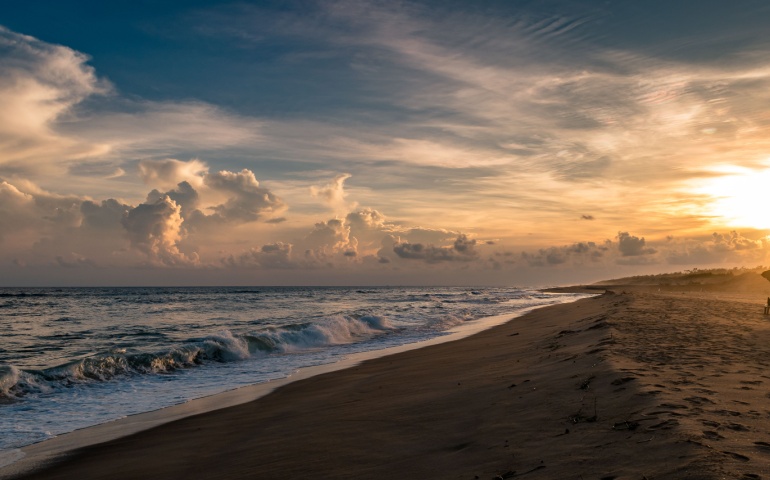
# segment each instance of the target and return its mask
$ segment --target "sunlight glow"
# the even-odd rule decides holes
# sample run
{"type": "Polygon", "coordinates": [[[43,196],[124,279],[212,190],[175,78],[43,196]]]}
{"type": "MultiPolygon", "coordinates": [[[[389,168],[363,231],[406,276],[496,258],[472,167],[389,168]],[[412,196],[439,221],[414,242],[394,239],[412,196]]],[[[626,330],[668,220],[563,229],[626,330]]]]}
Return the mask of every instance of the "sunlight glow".
{"type": "Polygon", "coordinates": [[[747,227],[759,229],[770,229],[770,209],[768,205],[768,191],[770,191],[770,169],[758,170],[736,167],[730,167],[721,170],[725,175],[707,180],[695,191],[712,197],[711,201],[706,207],[708,214],[719,218],[724,225],[735,227],[747,227]]]}

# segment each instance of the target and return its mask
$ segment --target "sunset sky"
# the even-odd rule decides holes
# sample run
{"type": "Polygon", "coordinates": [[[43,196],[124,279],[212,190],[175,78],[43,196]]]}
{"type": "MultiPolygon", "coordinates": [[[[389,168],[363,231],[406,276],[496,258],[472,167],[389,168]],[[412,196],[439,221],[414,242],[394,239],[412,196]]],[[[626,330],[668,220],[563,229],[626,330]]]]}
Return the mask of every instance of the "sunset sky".
{"type": "Polygon", "coordinates": [[[535,286],[587,282],[639,273],[770,264],[770,4],[763,1],[325,1],[119,1],[6,2],[0,14],[0,285],[266,285],[487,284],[535,286]]]}

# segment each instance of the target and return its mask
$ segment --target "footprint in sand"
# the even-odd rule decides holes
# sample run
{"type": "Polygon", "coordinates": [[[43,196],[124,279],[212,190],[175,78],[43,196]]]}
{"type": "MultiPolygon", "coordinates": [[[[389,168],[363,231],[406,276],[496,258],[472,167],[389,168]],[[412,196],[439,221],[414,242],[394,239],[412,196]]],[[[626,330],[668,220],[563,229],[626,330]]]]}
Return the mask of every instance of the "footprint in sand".
{"type": "Polygon", "coordinates": [[[718,393],[718,392],[711,390],[703,388],[699,388],[695,390],[702,394],[709,395],[714,395],[718,393]]]}
{"type": "Polygon", "coordinates": [[[651,396],[660,394],[663,391],[659,390],[649,390],[651,391],[637,393],[636,395],[641,396],[651,396]]]}
{"type": "Polygon", "coordinates": [[[721,452],[737,460],[743,461],[745,462],[750,461],[750,458],[744,455],[739,454],[734,452],[726,451],[721,452]]]}
{"type": "Polygon", "coordinates": [[[757,441],[753,444],[760,450],[765,452],[770,453],[770,443],[762,441],[757,441]]]}
{"type": "Polygon", "coordinates": [[[744,425],[737,423],[731,423],[724,426],[727,428],[736,431],[749,431],[750,429],[744,425]]]}
{"type": "Polygon", "coordinates": [[[683,404],[667,403],[663,403],[658,406],[659,408],[680,409],[688,409],[688,406],[683,404]]]}
{"type": "Polygon", "coordinates": [[[674,419],[670,419],[654,425],[648,427],[647,430],[668,430],[673,428],[679,425],[679,421],[674,419]]]}
{"type": "Polygon", "coordinates": [[[714,431],[703,431],[703,437],[710,440],[720,440],[726,438],[714,431]]]}
{"type": "Polygon", "coordinates": [[[720,410],[715,410],[713,413],[724,416],[741,416],[740,412],[722,409],[720,410]]]}
{"type": "Polygon", "coordinates": [[[616,386],[624,384],[631,381],[636,380],[636,378],[634,377],[628,376],[630,377],[624,377],[616,379],[611,382],[611,385],[615,385],[616,386]]]}

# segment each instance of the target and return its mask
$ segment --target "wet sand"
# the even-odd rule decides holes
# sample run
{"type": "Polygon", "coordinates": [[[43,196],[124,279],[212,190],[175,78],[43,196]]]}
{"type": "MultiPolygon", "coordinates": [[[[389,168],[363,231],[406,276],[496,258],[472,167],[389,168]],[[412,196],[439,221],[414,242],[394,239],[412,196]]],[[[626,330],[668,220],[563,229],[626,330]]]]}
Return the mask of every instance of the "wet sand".
{"type": "Polygon", "coordinates": [[[505,478],[548,479],[661,479],[770,478],[770,318],[761,314],[767,291],[759,281],[752,287],[710,289],[612,286],[607,294],[573,303],[544,308],[468,338],[368,361],[359,366],[291,383],[256,401],[180,420],[153,429],[77,451],[62,460],[24,478],[189,478],[482,479],[505,478]]]}

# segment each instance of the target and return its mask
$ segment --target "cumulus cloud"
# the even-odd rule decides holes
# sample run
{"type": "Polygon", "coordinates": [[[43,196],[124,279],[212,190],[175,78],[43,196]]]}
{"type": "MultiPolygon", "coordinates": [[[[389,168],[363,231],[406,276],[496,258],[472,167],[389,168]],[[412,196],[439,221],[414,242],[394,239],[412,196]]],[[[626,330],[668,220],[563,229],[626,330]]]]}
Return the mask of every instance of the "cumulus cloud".
{"type": "Polygon", "coordinates": [[[108,199],[99,203],[89,200],[83,201],[80,206],[80,211],[82,215],[83,226],[98,229],[115,229],[122,226],[122,220],[128,213],[131,209],[130,205],[126,205],[114,199],[108,199]]]}
{"type": "Polygon", "coordinates": [[[290,268],[296,266],[291,259],[293,245],[281,242],[271,243],[264,245],[260,248],[253,248],[239,255],[230,255],[222,259],[222,264],[228,267],[290,268]]]}
{"type": "Polygon", "coordinates": [[[738,250],[751,250],[761,248],[763,248],[765,244],[762,240],[752,240],[740,234],[736,231],[732,231],[727,235],[716,232],[712,234],[713,244],[716,249],[729,251],[738,250]]]}
{"type": "Polygon", "coordinates": [[[3,227],[0,231],[0,241],[7,234],[14,230],[26,227],[31,223],[33,219],[29,218],[30,212],[34,207],[35,201],[32,195],[22,192],[15,186],[3,180],[0,184],[0,223],[3,227]]]}
{"type": "Polygon", "coordinates": [[[12,184],[6,181],[0,181],[0,223],[3,227],[0,232],[0,238],[18,233],[28,229],[42,235],[49,233],[56,229],[77,227],[80,223],[81,219],[79,208],[82,199],[78,197],[54,194],[43,190],[30,182],[16,182],[12,184]]]}
{"type": "Polygon", "coordinates": [[[346,217],[346,221],[350,224],[352,231],[380,230],[386,226],[386,217],[378,211],[370,208],[365,208],[355,212],[350,212],[346,217]]]}
{"type": "Polygon", "coordinates": [[[378,211],[370,208],[365,208],[357,211],[348,213],[345,218],[346,223],[350,229],[350,236],[356,240],[359,253],[373,254],[380,246],[381,240],[384,234],[390,234],[404,230],[396,225],[389,223],[384,215],[378,211]]]}
{"type": "Polygon", "coordinates": [[[350,227],[343,219],[332,219],[328,221],[316,223],[313,229],[305,238],[303,243],[305,246],[305,256],[308,261],[329,261],[329,259],[337,255],[350,256],[355,257],[357,253],[358,241],[350,236],[350,227]]]}
{"type": "Polygon", "coordinates": [[[567,246],[551,247],[540,249],[536,252],[522,252],[521,257],[529,266],[541,267],[546,266],[553,266],[565,264],[572,266],[590,265],[602,261],[609,250],[610,241],[601,244],[590,242],[578,242],[567,246]]]}
{"type": "Polygon", "coordinates": [[[163,188],[172,188],[181,182],[187,182],[192,185],[199,186],[203,183],[203,175],[208,172],[208,166],[203,162],[197,159],[192,159],[188,161],[182,161],[175,159],[164,159],[162,160],[143,160],[139,162],[139,170],[140,178],[147,184],[154,185],[163,188]]]}
{"type": "Polygon", "coordinates": [[[29,205],[34,204],[34,198],[32,195],[22,192],[15,186],[3,180],[0,184],[0,207],[7,211],[11,211],[29,205]]]}
{"type": "Polygon", "coordinates": [[[656,253],[655,248],[647,247],[644,237],[638,237],[631,235],[627,232],[619,232],[616,238],[618,239],[618,248],[622,256],[626,257],[648,255],[656,253]]]}
{"type": "Polygon", "coordinates": [[[762,262],[766,260],[770,243],[766,237],[755,240],[750,239],[735,231],[725,234],[715,232],[707,239],[670,239],[666,259],[669,264],[684,265],[715,264],[727,262],[762,262]]]}
{"type": "Polygon", "coordinates": [[[146,160],[139,163],[140,176],[147,183],[171,188],[165,191],[154,189],[147,195],[147,203],[154,203],[166,195],[182,207],[182,217],[191,224],[197,226],[212,222],[237,224],[250,222],[262,219],[269,219],[287,208],[284,202],[269,190],[261,186],[252,171],[244,169],[239,172],[221,171],[212,173],[204,162],[196,159],[181,161],[174,159],[146,160]]]}
{"type": "MultiPolygon", "coordinates": [[[[218,235],[227,235],[230,229],[258,219],[265,219],[283,222],[285,218],[272,216],[285,208],[283,202],[268,190],[260,186],[252,172],[247,169],[237,173],[222,171],[215,173],[203,172],[201,193],[185,180],[166,192],[154,188],[147,196],[145,202],[135,207],[113,198],[97,201],[86,198],[52,194],[27,181],[20,181],[18,186],[0,179],[0,238],[7,252],[29,251],[30,244],[36,253],[29,261],[42,261],[60,256],[66,262],[53,262],[59,265],[87,265],[83,262],[74,262],[70,254],[76,248],[87,248],[88,252],[109,263],[114,262],[121,264],[132,261],[129,252],[137,252],[155,265],[191,265],[199,262],[197,254],[191,253],[197,240],[213,232],[215,226],[218,235]]],[[[347,239],[348,253],[355,252],[356,239],[347,239]]],[[[178,171],[179,162],[164,162],[171,172],[178,171]]],[[[165,172],[161,164],[155,172],[165,172]]],[[[268,246],[264,253],[271,252],[268,246]]]]}
{"type": "Polygon", "coordinates": [[[186,181],[178,183],[177,188],[161,193],[156,189],[152,190],[147,196],[146,203],[155,203],[163,198],[167,196],[181,207],[181,215],[186,218],[197,209],[199,202],[199,193],[186,181]]]}
{"type": "Polygon", "coordinates": [[[404,242],[393,244],[393,250],[397,256],[403,259],[416,260],[423,260],[429,263],[433,263],[455,261],[471,261],[478,258],[478,252],[476,249],[476,240],[468,238],[465,234],[458,236],[451,246],[436,246],[432,244],[412,243],[404,242]]]}
{"type": "Polygon", "coordinates": [[[167,196],[166,196],[151,204],[141,204],[129,211],[122,221],[132,247],[144,253],[154,264],[173,266],[193,264],[197,262],[197,255],[189,256],[179,251],[179,242],[182,237],[181,232],[182,224],[181,207],[167,196]]]}
{"type": "MultiPolygon", "coordinates": [[[[279,242],[252,249],[242,254],[227,257],[221,261],[225,266],[268,266],[274,268],[304,267],[308,268],[341,266],[364,262],[377,263],[379,257],[384,262],[389,261],[376,255],[381,248],[383,233],[387,238],[388,232],[397,227],[387,223],[384,215],[374,209],[363,209],[349,214],[342,218],[336,218],[315,223],[308,233],[291,243],[279,242]]],[[[466,249],[471,247],[469,240],[468,245],[458,244],[460,249],[466,249]]],[[[395,258],[391,245],[388,252],[395,258]]]]}
{"type": "Polygon", "coordinates": [[[204,184],[214,191],[226,194],[229,198],[223,203],[209,208],[215,212],[212,216],[225,221],[251,222],[283,211],[286,207],[282,200],[267,189],[260,186],[253,172],[244,168],[241,172],[222,171],[208,174],[204,177],[204,184]]]}
{"type": "Polygon", "coordinates": [[[337,209],[346,208],[345,199],[347,195],[344,189],[344,184],[347,179],[351,178],[352,174],[344,173],[335,177],[330,183],[320,186],[311,186],[310,191],[313,196],[319,198],[331,207],[337,209]]]}

